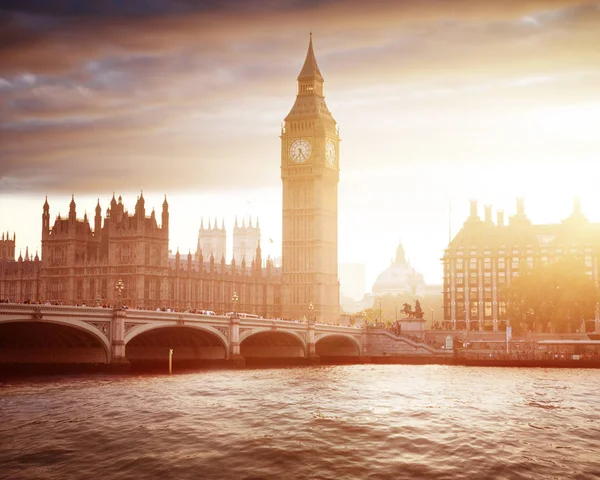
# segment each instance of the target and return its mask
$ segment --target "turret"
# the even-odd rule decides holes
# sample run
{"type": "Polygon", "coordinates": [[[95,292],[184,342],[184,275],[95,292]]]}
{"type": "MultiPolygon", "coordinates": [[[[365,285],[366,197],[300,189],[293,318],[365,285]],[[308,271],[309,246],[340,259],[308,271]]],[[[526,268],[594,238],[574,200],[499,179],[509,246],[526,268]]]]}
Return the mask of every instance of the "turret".
{"type": "Polygon", "coordinates": [[[168,206],[167,199],[166,194],[164,200],[162,207],[162,230],[168,234],[169,226],[169,219],[168,206]]]}
{"type": "Polygon", "coordinates": [[[47,197],[47,195],[43,206],[42,225],[42,238],[44,238],[48,233],[49,235],[50,227],[50,219],[49,206],[48,202],[47,197]]]}
{"type": "Polygon", "coordinates": [[[256,250],[256,254],[255,259],[256,263],[255,264],[255,270],[256,274],[260,276],[260,275],[262,271],[262,255],[260,243],[259,239],[258,244],[256,250]]]}
{"type": "Polygon", "coordinates": [[[115,193],[113,191],[113,195],[110,204],[110,209],[111,215],[115,215],[116,213],[117,206],[117,202],[115,197],[115,193]]]}
{"type": "Polygon", "coordinates": [[[75,223],[76,219],[76,205],[74,199],[74,195],[72,195],[72,199],[70,203],[69,210],[69,215],[68,217],[69,223],[75,223]]]}
{"type": "Polygon", "coordinates": [[[94,227],[94,236],[98,236],[101,234],[102,222],[101,209],[99,201],[99,197],[95,208],[94,227]]]}
{"type": "Polygon", "coordinates": [[[266,262],[266,276],[271,278],[273,266],[273,262],[270,256],[271,255],[269,255],[266,262]]]}
{"type": "Polygon", "coordinates": [[[142,219],[145,218],[145,201],[143,196],[143,192],[141,192],[141,194],[138,198],[135,208],[135,216],[142,219]]]}

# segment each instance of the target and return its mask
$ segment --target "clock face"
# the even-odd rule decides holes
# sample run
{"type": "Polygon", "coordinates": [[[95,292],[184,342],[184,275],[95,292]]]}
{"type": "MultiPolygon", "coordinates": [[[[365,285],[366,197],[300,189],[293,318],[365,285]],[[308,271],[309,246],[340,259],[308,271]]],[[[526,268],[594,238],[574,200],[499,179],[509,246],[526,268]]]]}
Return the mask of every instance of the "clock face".
{"type": "Polygon", "coordinates": [[[326,161],[328,165],[332,166],[335,164],[336,160],[336,150],[334,142],[332,140],[328,140],[326,146],[325,153],[326,161]]]}
{"type": "Polygon", "coordinates": [[[291,159],[296,163],[303,163],[307,161],[310,157],[312,148],[310,142],[306,139],[295,139],[290,146],[289,154],[291,159]]]}

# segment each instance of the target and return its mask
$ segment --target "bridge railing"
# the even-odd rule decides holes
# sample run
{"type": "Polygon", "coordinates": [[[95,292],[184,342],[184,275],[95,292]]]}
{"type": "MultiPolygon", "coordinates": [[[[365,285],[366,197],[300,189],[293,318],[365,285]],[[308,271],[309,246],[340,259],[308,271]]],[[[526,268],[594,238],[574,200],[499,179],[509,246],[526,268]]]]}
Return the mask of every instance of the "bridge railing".
{"type": "MultiPolygon", "coordinates": [[[[0,303],[0,314],[34,315],[37,311],[43,315],[53,315],[103,317],[112,317],[115,309],[101,306],[52,305],[40,304],[0,303]]],[[[221,315],[209,315],[191,312],[181,312],[145,309],[128,308],[123,310],[128,320],[147,320],[176,319],[193,321],[194,320],[208,320],[215,323],[230,323],[230,317],[221,315]]],[[[279,328],[304,329],[309,327],[309,322],[269,318],[240,318],[240,324],[247,326],[275,326],[279,328]]],[[[317,331],[335,331],[355,334],[363,328],[355,326],[312,323],[317,331]]]]}

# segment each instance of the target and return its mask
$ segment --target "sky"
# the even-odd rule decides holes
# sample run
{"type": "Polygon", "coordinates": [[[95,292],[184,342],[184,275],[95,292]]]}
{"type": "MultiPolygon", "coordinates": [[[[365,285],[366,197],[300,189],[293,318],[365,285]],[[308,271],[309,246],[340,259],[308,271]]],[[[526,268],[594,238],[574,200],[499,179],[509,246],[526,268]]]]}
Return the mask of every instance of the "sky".
{"type": "Polygon", "coordinates": [[[170,249],[195,252],[200,218],[223,218],[230,231],[236,215],[259,217],[266,251],[274,257],[280,255],[281,231],[280,128],[296,97],[296,79],[306,55],[310,31],[325,86],[326,102],[340,128],[339,262],[366,263],[368,291],[379,272],[388,266],[400,240],[413,266],[431,283],[441,282],[441,256],[450,236],[456,233],[468,215],[470,198],[478,199],[481,216],[485,203],[514,215],[516,196],[525,196],[526,212],[534,222],[558,222],[570,214],[573,196],[579,196],[589,220],[600,221],[598,184],[600,141],[600,2],[565,0],[528,0],[493,2],[474,0],[371,1],[313,0],[196,1],[192,0],[5,0],[0,3],[0,230],[17,233],[17,251],[40,250],[42,204],[48,195],[51,217],[66,213],[73,193],[79,218],[91,214],[98,198],[104,212],[113,193],[120,194],[131,212],[142,190],[148,207],[160,211],[165,193],[170,205],[170,249]]]}

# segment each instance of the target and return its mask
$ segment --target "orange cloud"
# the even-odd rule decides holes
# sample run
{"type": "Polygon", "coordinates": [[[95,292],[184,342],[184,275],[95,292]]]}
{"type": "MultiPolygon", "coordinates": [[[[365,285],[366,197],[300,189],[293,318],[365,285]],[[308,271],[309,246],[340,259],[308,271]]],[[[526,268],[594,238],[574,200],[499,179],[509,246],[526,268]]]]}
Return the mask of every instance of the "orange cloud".
{"type": "Polygon", "coordinates": [[[70,2],[60,11],[38,10],[21,0],[12,11],[0,13],[0,158],[0,186],[18,189],[72,191],[74,183],[83,189],[164,188],[235,188],[241,185],[276,185],[278,181],[278,126],[294,101],[295,78],[302,63],[309,29],[314,29],[317,56],[325,78],[329,105],[345,136],[344,148],[349,148],[347,168],[361,168],[352,153],[370,151],[374,164],[388,162],[391,155],[425,161],[440,155],[460,159],[494,146],[494,153],[513,154],[501,144],[514,132],[510,127],[495,135],[499,128],[515,122],[514,111],[527,115],[536,106],[598,100],[597,83],[600,76],[600,9],[580,1],[535,0],[487,3],[473,0],[379,2],[277,2],[227,2],[220,9],[203,2],[156,2],[155,11],[144,11],[145,3],[129,2],[125,10],[113,10],[103,2],[87,2],[84,11],[68,9],[70,2]],[[474,141],[464,127],[474,118],[489,128],[474,141]],[[411,137],[390,147],[385,139],[404,128],[411,137]],[[429,131],[435,131],[438,145],[422,144],[429,131]],[[374,139],[382,146],[373,151],[374,139]],[[163,175],[167,167],[174,175],[163,175]]]}

